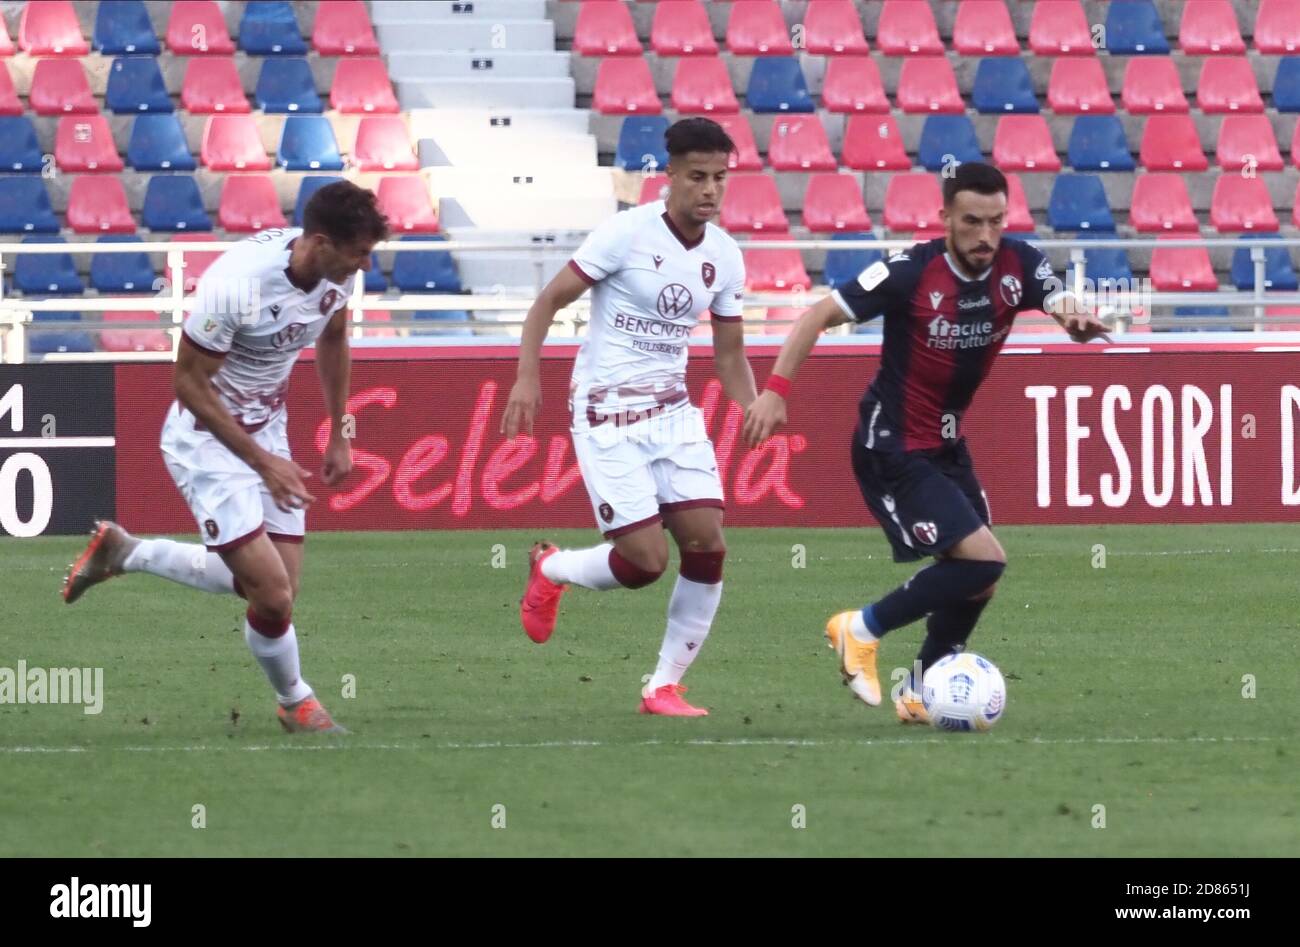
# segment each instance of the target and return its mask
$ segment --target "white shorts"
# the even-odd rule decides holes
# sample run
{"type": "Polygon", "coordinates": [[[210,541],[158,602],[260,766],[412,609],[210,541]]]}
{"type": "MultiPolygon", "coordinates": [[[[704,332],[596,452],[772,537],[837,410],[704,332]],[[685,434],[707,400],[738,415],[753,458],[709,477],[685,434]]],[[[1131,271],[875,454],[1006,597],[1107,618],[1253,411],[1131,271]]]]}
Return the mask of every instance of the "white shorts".
{"type": "MultiPolygon", "coordinates": [[[[305,511],[300,509],[285,512],[276,505],[260,476],[207,431],[195,429],[196,416],[174,403],[164,423],[160,445],[167,468],[195,518],[204,542],[210,550],[221,552],[237,548],[265,532],[276,542],[302,542],[305,532],[305,511]]],[[[282,411],[265,426],[249,433],[257,445],[283,458],[291,458],[287,436],[287,415],[282,411]]]]}
{"type": "Polygon", "coordinates": [[[691,405],[673,419],[684,423],[671,424],[672,437],[664,437],[651,433],[657,427],[644,423],[621,428],[608,423],[589,430],[572,432],[575,452],[598,524],[606,538],[613,538],[661,520],[661,513],[697,507],[723,508],[725,497],[712,442],[708,439],[699,409],[691,405]]]}

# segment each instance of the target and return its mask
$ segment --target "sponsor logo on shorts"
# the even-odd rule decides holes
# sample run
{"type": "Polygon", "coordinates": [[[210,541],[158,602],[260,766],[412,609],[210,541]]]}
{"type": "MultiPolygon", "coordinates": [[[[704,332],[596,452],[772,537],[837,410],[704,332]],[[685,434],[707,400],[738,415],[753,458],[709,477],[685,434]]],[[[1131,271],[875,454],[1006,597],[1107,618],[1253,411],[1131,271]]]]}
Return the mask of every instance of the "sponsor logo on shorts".
{"type": "Polygon", "coordinates": [[[210,539],[215,539],[218,537],[219,529],[218,525],[214,519],[207,519],[204,524],[204,529],[210,539]]]}
{"type": "Polygon", "coordinates": [[[913,534],[919,542],[925,545],[932,545],[938,540],[938,531],[935,523],[928,521],[915,523],[912,528],[913,534]]]}
{"type": "Polygon", "coordinates": [[[1009,306],[1014,306],[1018,305],[1022,297],[1022,285],[1019,279],[1009,274],[1002,277],[999,288],[1002,299],[1009,306]]]}
{"type": "Polygon", "coordinates": [[[678,318],[689,314],[693,306],[693,298],[688,288],[678,283],[670,283],[661,290],[657,300],[657,310],[660,315],[669,318],[678,318]]]}
{"type": "Polygon", "coordinates": [[[601,519],[606,523],[610,523],[614,520],[615,511],[609,503],[604,502],[599,505],[598,510],[601,519]]]}
{"type": "Polygon", "coordinates": [[[701,265],[701,273],[704,284],[706,288],[710,288],[713,284],[716,274],[715,266],[709,262],[703,262],[701,265]]]}

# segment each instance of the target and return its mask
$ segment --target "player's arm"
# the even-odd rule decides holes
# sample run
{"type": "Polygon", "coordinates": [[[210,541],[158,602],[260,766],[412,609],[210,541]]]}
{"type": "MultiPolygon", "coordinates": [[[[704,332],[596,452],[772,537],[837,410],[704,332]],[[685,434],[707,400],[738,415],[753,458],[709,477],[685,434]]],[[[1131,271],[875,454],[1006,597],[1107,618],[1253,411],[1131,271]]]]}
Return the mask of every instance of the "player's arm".
{"type": "Polygon", "coordinates": [[[1074,342],[1085,343],[1099,337],[1108,343],[1112,341],[1107,333],[1108,327],[1086,304],[1071,292],[1060,292],[1047,299],[1044,304],[1044,309],[1067,333],[1074,342]]]}
{"type": "Polygon", "coordinates": [[[314,346],[317,371],[321,383],[325,407],[330,419],[330,433],[323,460],[322,477],[327,486],[338,483],[351,472],[352,466],[350,443],[345,434],[343,420],[350,388],[350,348],[347,333],[351,320],[351,310],[346,307],[333,315],[314,346]]]}
{"type": "Polygon", "coordinates": [[[727,397],[746,408],[756,399],[756,387],[751,367],[744,351],[743,321],[715,318],[711,320],[715,370],[727,397]]]}
{"type": "Polygon", "coordinates": [[[542,344],[558,312],[574,303],[587,289],[589,284],[570,266],[565,266],[547,285],[531,307],[524,322],[517,369],[517,378],[510,394],[501,425],[501,433],[510,439],[520,432],[531,434],[537,409],[541,402],[540,365],[542,344]]]}

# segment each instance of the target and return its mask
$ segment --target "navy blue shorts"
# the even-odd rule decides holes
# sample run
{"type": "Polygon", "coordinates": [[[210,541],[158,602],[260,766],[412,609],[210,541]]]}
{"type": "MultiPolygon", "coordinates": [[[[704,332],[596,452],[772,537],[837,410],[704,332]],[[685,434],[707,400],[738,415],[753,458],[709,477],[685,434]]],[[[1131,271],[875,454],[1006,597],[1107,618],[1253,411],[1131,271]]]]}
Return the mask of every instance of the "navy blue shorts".
{"type": "Polygon", "coordinates": [[[851,453],[853,469],[864,500],[890,540],[895,562],[907,562],[942,554],[963,539],[991,523],[987,499],[975,472],[964,439],[938,449],[906,452],[868,449],[855,431],[851,453]]]}

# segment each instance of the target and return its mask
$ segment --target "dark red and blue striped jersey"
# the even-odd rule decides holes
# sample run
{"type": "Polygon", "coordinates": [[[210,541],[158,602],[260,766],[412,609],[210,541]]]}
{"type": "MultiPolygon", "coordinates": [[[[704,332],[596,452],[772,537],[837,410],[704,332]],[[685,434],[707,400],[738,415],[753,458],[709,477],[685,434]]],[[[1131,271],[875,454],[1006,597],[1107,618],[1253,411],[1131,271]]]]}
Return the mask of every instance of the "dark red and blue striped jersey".
{"type": "Polygon", "coordinates": [[[946,252],[945,240],[939,237],[872,264],[855,279],[835,288],[833,296],[848,316],[858,323],[883,315],[883,341],[880,368],[860,404],[860,430],[869,448],[910,451],[938,448],[959,438],[960,420],[1006,339],[1018,312],[1039,309],[1062,288],[1043,252],[1020,240],[1003,239],[990,267],[978,279],[965,276],[946,252]]]}

